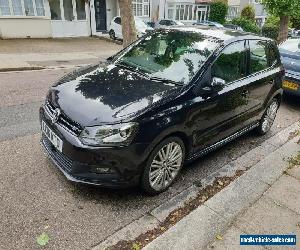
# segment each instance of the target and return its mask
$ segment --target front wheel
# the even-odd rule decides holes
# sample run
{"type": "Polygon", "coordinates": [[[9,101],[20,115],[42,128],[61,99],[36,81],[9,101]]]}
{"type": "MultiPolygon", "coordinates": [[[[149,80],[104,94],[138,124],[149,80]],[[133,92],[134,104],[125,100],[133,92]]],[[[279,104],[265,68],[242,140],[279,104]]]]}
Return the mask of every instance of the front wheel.
{"type": "Polygon", "coordinates": [[[269,105],[263,115],[257,128],[257,130],[258,134],[263,135],[265,135],[270,129],[276,117],[278,108],[279,108],[279,104],[278,100],[274,98],[269,105]]]}
{"type": "Polygon", "coordinates": [[[185,148],[184,144],[180,138],[176,137],[169,137],[156,146],[150,155],[147,161],[142,177],[141,182],[141,186],[144,191],[150,194],[157,194],[162,192],[166,190],[173,183],[181,169],[183,165],[185,157],[185,148]]]}

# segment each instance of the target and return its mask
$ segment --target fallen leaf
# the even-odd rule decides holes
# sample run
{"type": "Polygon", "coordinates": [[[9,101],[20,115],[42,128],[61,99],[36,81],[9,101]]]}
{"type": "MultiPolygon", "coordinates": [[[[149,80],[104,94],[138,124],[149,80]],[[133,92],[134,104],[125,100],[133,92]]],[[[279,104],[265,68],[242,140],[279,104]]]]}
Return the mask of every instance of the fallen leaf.
{"type": "Polygon", "coordinates": [[[280,206],[278,207],[282,207],[283,206],[279,203],[275,201],[273,201],[275,205],[280,206]]]}
{"type": "Polygon", "coordinates": [[[164,227],[159,228],[162,230],[160,231],[165,231],[167,229],[164,227]]]}
{"type": "Polygon", "coordinates": [[[49,239],[49,237],[44,231],[42,234],[38,236],[36,242],[37,240],[38,245],[43,246],[44,246],[48,243],[49,239]]]}
{"type": "Polygon", "coordinates": [[[140,250],[141,248],[139,244],[137,243],[133,243],[132,248],[134,250],[140,250]]]}
{"type": "Polygon", "coordinates": [[[221,235],[217,235],[216,238],[218,240],[223,240],[223,237],[221,235]]]}
{"type": "Polygon", "coordinates": [[[219,180],[217,181],[220,186],[223,186],[225,184],[221,181],[219,180]]]}
{"type": "Polygon", "coordinates": [[[296,224],[296,226],[300,227],[300,222],[296,224]]]}

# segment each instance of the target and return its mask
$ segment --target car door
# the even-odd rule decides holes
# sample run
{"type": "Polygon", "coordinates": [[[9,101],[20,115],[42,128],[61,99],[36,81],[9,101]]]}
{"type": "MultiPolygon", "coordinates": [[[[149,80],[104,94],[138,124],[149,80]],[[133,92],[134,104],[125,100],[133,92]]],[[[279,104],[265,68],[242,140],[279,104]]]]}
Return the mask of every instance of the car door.
{"type": "Polygon", "coordinates": [[[249,40],[248,43],[249,50],[248,51],[249,62],[247,82],[248,105],[249,107],[246,116],[249,118],[245,120],[244,125],[247,125],[259,119],[259,115],[264,108],[269,95],[271,95],[272,89],[276,83],[280,83],[282,78],[282,74],[280,66],[280,62],[278,59],[278,53],[274,48],[272,44],[268,41],[260,40],[249,40]]]}
{"type": "Polygon", "coordinates": [[[195,153],[229,136],[240,129],[245,118],[245,112],[248,108],[248,96],[245,88],[245,84],[247,59],[247,51],[245,45],[245,40],[232,43],[223,49],[209,68],[205,74],[206,75],[200,82],[199,92],[198,97],[193,100],[192,113],[189,119],[189,125],[193,127],[193,145],[195,153]],[[216,87],[211,85],[216,82],[223,83],[216,87]],[[200,92],[204,90],[204,94],[200,92]]]}

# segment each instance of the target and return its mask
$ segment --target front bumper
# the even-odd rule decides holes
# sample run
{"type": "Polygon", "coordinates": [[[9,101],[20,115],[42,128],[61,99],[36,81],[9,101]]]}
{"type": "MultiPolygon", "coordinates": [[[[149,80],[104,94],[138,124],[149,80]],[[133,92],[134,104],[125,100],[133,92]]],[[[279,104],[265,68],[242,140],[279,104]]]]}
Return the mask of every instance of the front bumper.
{"type": "Polygon", "coordinates": [[[139,143],[133,144],[127,147],[91,147],[82,144],[78,138],[63,127],[56,123],[52,123],[50,118],[42,106],[40,109],[40,120],[45,122],[51,129],[63,142],[63,148],[61,153],[55,148],[47,137],[42,134],[41,144],[50,159],[66,177],[69,181],[108,187],[123,187],[134,186],[139,183],[139,178],[142,172],[145,161],[147,157],[147,149],[148,145],[139,143]],[[109,171],[105,173],[100,173],[98,170],[102,168],[109,169],[109,171]]]}

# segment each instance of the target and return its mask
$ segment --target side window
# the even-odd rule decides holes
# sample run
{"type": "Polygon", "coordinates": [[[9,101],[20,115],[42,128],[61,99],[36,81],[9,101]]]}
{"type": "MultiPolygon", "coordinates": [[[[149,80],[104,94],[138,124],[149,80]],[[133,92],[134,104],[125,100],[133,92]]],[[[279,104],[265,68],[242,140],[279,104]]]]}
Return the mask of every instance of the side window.
{"type": "Polygon", "coordinates": [[[261,71],[269,67],[267,56],[268,47],[266,42],[265,41],[253,40],[249,40],[250,54],[250,74],[261,71]]]}
{"type": "Polygon", "coordinates": [[[242,78],[245,76],[245,66],[246,50],[244,44],[246,43],[243,41],[239,41],[241,42],[236,42],[232,44],[225,48],[214,63],[212,67],[212,78],[215,77],[223,79],[226,83],[229,83],[242,78]]]}
{"type": "Polygon", "coordinates": [[[121,24],[121,18],[120,17],[116,17],[115,20],[116,25],[117,24],[121,24]]]}

